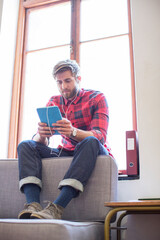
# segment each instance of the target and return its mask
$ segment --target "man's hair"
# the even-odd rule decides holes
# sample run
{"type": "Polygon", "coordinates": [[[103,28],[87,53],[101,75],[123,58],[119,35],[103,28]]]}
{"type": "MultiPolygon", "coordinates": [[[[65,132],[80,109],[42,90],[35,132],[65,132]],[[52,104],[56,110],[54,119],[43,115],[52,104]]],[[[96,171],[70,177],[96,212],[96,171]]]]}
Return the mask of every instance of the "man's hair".
{"type": "Polygon", "coordinates": [[[68,60],[61,61],[56,64],[53,69],[53,77],[55,78],[57,73],[60,73],[65,71],[70,70],[73,76],[77,78],[79,75],[80,77],[80,68],[77,62],[74,60],[66,59],[68,60]]]}

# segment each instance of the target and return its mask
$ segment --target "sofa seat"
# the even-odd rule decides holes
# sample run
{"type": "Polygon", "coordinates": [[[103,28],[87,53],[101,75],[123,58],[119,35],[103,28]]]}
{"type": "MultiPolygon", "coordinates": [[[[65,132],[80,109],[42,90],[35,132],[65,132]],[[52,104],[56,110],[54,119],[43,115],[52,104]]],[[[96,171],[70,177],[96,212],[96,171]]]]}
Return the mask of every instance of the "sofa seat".
{"type": "Polygon", "coordinates": [[[77,222],[61,220],[29,220],[7,219],[0,219],[0,239],[5,240],[44,240],[48,239],[61,240],[63,239],[68,240],[100,240],[104,238],[104,224],[100,222],[77,222]]]}

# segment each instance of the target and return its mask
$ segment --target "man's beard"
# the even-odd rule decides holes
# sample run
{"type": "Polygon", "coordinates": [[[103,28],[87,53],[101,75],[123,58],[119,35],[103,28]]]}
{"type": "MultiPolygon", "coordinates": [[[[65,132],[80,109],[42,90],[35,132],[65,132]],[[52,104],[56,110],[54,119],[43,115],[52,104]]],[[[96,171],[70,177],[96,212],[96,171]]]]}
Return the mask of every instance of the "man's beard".
{"type": "Polygon", "coordinates": [[[68,100],[73,98],[77,93],[78,91],[78,87],[76,87],[71,91],[73,92],[68,92],[65,94],[63,94],[63,97],[68,100]]]}

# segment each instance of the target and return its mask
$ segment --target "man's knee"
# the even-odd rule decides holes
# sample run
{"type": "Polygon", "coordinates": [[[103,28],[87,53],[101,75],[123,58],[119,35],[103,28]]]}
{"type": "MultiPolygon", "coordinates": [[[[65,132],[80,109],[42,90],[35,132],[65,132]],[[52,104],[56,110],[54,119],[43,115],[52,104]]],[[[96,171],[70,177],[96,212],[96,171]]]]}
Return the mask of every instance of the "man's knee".
{"type": "Polygon", "coordinates": [[[20,143],[19,144],[17,148],[18,153],[20,153],[26,151],[28,149],[30,140],[25,140],[27,141],[23,141],[20,143]]]}
{"type": "Polygon", "coordinates": [[[94,145],[98,146],[99,145],[99,141],[96,137],[92,136],[88,136],[90,137],[87,137],[83,140],[85,144],[88,143],[89,145],[93,145],[96,146],[94,145]]]}
{"type": "Polygon", "coordinates": [[[88,136],[90,137],[87,137],[77,144],[76,149],[75,147],[75,151],[80,150],[88,151],[90,150],[95,151],[93,150],[97,151],[99,148],[99,140],[93,136],[88,136]]]}

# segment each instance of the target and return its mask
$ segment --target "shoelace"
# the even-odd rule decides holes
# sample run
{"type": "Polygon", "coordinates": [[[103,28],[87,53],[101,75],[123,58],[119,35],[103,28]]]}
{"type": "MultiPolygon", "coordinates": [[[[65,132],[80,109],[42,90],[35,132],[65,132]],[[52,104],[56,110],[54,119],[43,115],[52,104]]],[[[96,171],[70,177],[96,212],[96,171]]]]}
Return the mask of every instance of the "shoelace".
{"type": "Polygon", "coordinates": [[[55,209],[57,213],[58,211],[58,210],[54,204],[53,203],[49,203],[48,207],[47,205],[47,210],[48,208],[51,212],[55,212],[55,209]]]}
{"type": "Polygon", "coordinates": [[[25,203],[24,205],[24,209],[26,209],[30,207],[33,208],[35,208],[35,210],[40,211],[41,210],[40,207],[35,204],[31,203],[25,203]]]}
{"type": "Polygon", "coordinates": [[[55,214],[55,209],[58,214],[58,210],[55,205],[56,204],[51,203],[53,202],[48,201],[44,201],[44,202],[48,202],[48,205],[44,208],[47,210],[48,210],[53,214],[55,214]]]}

